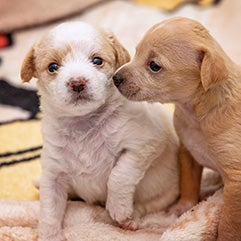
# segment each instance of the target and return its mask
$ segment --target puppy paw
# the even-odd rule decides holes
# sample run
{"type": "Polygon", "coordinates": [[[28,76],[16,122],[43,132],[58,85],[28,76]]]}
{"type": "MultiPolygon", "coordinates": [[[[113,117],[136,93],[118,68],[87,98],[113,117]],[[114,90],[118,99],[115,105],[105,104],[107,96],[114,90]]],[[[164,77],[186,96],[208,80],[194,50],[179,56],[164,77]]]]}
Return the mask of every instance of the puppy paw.
{"type": "Polygon", "coordinates": [[[137,230],[139,226],[137,222],[138,221],[136,221],[133,219],[128,219],[124,221],[121,225],[122,228],[127,230],[131,230],[133,231],[137,230]]]}
{"type": "Polygon", "coordinates": [[[108,199],[106,204],[106,208],[108,211],[111,218],[115,221],[122,227],[126,229],[131,229],[135,227],[134,223],[132,223],[133,217],[133,209],[132,205],[127,205],[126,203],[118,201],[108,199]]]}
{"type": "Polygon", "coordinates": [[[171,215],[173,214],[179,216],[180,216],[185,212],[192,208],[192,207],[196,205],[192,202],[188,201],[184,202],[179,202],[170,207],[168,211],[166,212],[171,215]]]}

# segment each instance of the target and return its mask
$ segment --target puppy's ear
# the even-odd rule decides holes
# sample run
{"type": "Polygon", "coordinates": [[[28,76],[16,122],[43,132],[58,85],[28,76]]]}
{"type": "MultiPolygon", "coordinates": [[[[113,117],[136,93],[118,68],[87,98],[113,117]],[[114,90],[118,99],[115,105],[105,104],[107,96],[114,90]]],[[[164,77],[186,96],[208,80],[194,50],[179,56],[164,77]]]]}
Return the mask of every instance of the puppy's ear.
{"type": "Polygon", "coordinates": [[[36,73],[34,59],[34,48],[31,48],[27,55],[26,56],[23,62],[21,69],[21,78],[23,82],[28,82],[33,78],[31,77],[36,77],[36,73]]]}
{"type": "Polygon", "coordinates": [[[124,64],[130,61],[130,56],[128,52],[112,33],[106,33],[107,37],[113,48],[115,52],[116,62],[117,68],[121,67],[124,64]]]}
{"type": "Polygon", "coordinates": [[[200,72],[201,82],[204,89],[206,91],[217,84],[224,80],[228,77],[228,70],[225,64],[225,62],[221,55],[219,54],[214,50],[210,50],[206,48],[202,48],[201,53],[201,64],[200,68],[201,68],[200,72]]]}

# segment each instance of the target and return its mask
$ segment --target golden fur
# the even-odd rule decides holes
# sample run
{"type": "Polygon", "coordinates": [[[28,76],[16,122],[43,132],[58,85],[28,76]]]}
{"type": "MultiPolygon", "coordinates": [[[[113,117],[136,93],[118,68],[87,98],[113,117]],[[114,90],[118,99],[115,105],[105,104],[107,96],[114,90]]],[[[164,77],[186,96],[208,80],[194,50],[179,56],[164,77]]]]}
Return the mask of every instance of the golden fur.
{"type": "MultiPolygon", "coordinates": [[[[114,80],[121,93],[130,99],[134,100],[159,101],[163,103],[170,102],[175,103],[175,117],[174,122],[176,130],[184,146],[202,166],[210,167],[220,173],[224,183],[224,208],[218,229],[217,240],[222,241],[241,241],[241,235],[241,118],[241,69],[226,54],[215,40],[201,24],[193,20],[184,18],[174,18],[162,22],[152,27],[137,46],[136,54],[132,60],[117,71],[114,80]],[[154,70],[150,68],[154,64],[154,70]]],[[[197,194],[198,186],[193,185],[194,190],[188,190],[191,184],[199,182],[201,168],[196,165],[196,168],[188,163],[191,159],[181,162],[182,171],[181,175],[182,195],[181,200],[185,200],[186,192],[197,194]],[[196,173],[187,178],[187,168],[191,167],[196,173]],[[196,181],[186,180],[193,177],[196,181]]]]}

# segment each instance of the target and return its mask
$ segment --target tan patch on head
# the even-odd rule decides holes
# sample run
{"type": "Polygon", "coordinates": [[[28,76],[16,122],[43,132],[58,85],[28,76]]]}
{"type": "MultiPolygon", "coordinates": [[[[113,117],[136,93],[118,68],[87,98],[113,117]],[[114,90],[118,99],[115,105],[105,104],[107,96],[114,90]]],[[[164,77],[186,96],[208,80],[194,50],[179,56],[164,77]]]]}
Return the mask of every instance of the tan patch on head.
{"type": "Polygon", "coordinates": [[[67,53],[71,51],[71,46],[69,45],[67,45],[63,47],[55,47],[49,38],[47,38],[43,40],[38,44],[36,45],[36,49],[35,53],[36,57],[35,58],[35,62],[36,68],[38,72],[43,72],[47,71],[48,67],[51,63],[56,63],[61,66],[64,59],[67,54],[67,53]]]}
{"type": "Polygon", "coordinates": [[[58,63],[60,66],[70,47],[66,45],[66,48],[59,48],[57,49],[53,47],[48,47],[51,46],[51,39],[48,37],[46,37],[38,43],[32,48],[30,50],[26,56],[22,65],[21,72],[21,79],[25,82],[26,82],[30,81],[33,77],[41,79],[41,75],[48,72],[48,66],[52,63],[58,63]]]}

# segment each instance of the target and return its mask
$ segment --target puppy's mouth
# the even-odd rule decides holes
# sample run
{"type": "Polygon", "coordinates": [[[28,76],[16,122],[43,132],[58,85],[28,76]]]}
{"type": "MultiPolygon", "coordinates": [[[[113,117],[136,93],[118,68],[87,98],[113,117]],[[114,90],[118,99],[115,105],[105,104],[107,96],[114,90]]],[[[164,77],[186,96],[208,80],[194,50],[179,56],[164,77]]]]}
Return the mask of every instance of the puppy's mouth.
{"type": "Polygon", "coordinates": [[[79,103],[88,102],[94,97],[89,93],[88,92],[87,82],[89,81],[83,78],[78,78],[76,79],[71,79],[67,84],[68,92],[70,96],[70,103],[75,105],[79,103]]]}
{"type": "Polygon", "coordinates": [[[135,86],[128,86],[127,88],[123,85],[125,84],[121,84],[118,88],[119,92],[128,99],[131,100],[136,101],[140,100],[140,93],[139,93],[141,89],[139,87],[135,86]]]}
{"type": "Polygon", "coordinates": [[[138,97],[138,93],[139,91],[134,93],[129,91],[125,91],[120,88],[119,89],[120,93],[128,99],[131,100],[138,100],[139,98],[138,97]]]}
{"type": "Polygon", "coordinates": [[[141,89],[135,82],[130,82],[132,81],[128,80],[128,77],[124,76],[121,75],[123,74],[116,72],[118,73],[114,75],[113,78],[114,85],[118,88],[119,92],[129,100],[138,101],[142,100],[141,89]]]}
{"type": "Polygon", "coordinates": [[[71,95],[70,102],[72,104],[76,105],[80,103],[84,103],[89,102],[91,101],[93,97],[85,91],[80,92],[82,93],[75,93],[71,92],[70,95],[71,95]]]}
{"type": "Polygon", "coordinates": [[[154,98],[152,94],[152,92],[148,92],[144,91],[140,88],[138,87],[137,89],[135,86],[135,92],[131,91],[131,88],[127,90],[123,90],[123,89],[119,87],[118,90],[119,88],[120,93],[128,99],[132,101],[141,101],[154,102],[153,100],[154,98]]]}

